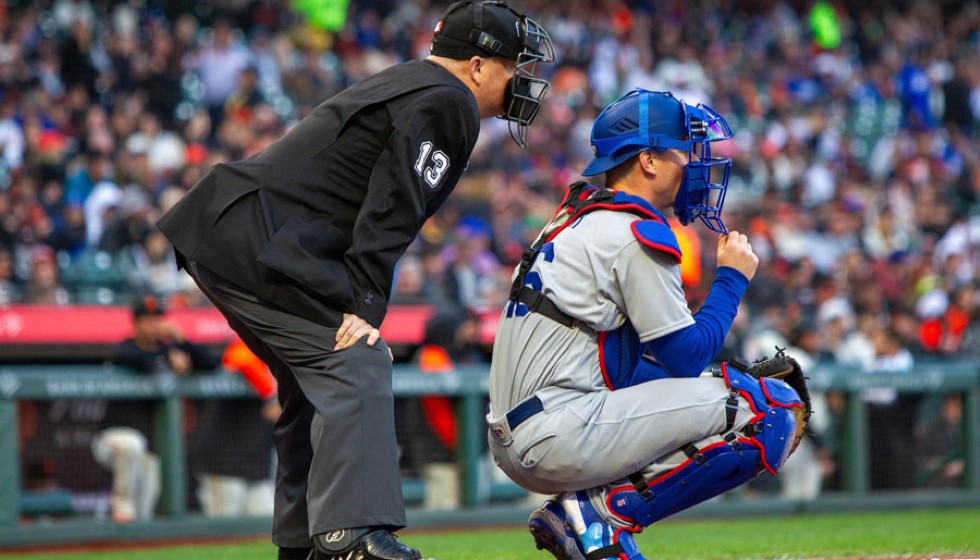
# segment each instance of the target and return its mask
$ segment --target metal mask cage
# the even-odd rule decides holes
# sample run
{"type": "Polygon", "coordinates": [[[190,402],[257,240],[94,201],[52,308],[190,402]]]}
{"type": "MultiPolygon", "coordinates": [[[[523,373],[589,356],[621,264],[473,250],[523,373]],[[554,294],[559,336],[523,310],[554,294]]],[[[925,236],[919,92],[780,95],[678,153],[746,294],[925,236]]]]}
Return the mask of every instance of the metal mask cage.
{"type": "Polygon", "coordinates": [[[732,134],[729,126],[723,117],[709,107],[700,104],[695,107],[683,104],[689,135],[693,143],[675,204],[675,213],[682,224],[686,225],[694,219],[698,219],[713,231],[724,234],[728,231],[722,220],[721,215],[724,204],[732,163],[730,158],[716,157],[711,156],[711,143],[732,138],[732,134]]]}
{"type": "Polygon", "coordinates": [[[529,18],[522,17],[519,24],[522,43],[522,49],[517,58],[517,67],[507,89],[505,101],[506,113],[499,118],[507,119],[510,133],[515,142],[524,149],[527,145],[527,129],[536,117],[540,109],[542,101],[549,87],[548,81],[535,75],[537,62],[550,63],[554,61],[554,47],[549,35],[542,27],[529,18]]]}

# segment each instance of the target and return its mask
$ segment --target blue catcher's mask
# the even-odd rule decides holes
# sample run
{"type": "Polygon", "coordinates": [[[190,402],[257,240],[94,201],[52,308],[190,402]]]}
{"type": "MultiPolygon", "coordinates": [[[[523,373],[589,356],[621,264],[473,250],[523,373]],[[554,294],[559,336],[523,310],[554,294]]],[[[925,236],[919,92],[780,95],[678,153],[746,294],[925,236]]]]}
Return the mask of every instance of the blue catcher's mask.
{"type": "Polygon", "coordinates": [[[663,151],[674,148],[688,153],[689,164],[685,167],[674,206],[675,214],[683,226],[695,219],[699,219],[711,230],[721,233],[728,233],[721,217],[731,166],[731,159],[711,156],[711,143],[732,138],[731,131],[725,119],[703,103],[696,106],[686,104],[668,92],[654,92],[637,88],[607,106],[595,120],[591,135],[592,147],[596,157],[583,172],[584,176],[598,175],[613,168],[646,150],[663,151]]]}

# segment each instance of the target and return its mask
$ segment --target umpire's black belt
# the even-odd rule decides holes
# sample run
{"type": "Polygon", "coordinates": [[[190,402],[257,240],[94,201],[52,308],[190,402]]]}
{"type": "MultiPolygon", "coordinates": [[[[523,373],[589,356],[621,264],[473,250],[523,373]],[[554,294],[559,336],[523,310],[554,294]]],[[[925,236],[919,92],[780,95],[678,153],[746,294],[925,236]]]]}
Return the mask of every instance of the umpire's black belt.
{"type": "Polygon", "coordinates": [[[512,431],[526,420],[543,410],[543,405],[541,400],[536,395],[522,402],[512,409],[505,415],[510,429],[512,431]]]}

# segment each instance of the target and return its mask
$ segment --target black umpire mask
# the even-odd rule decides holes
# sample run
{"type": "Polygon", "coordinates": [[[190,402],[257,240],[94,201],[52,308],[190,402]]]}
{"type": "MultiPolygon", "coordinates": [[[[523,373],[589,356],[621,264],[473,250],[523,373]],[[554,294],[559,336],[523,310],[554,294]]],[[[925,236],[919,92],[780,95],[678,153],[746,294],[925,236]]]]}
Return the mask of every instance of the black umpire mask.
{"type": "Polygon", "coordinates": [[[549,85],[547,80],[535,76],[537,62],[550,63],[554,61],[553,44],[546,31],[530,18],[522,17],[519,25],[522,48],[517,57],[517,68],[505,90],[504,106],[507,113],[501,117],[509,121],[509,126],[512,137],[522,148],[527,147],[527,129],[539,112],[543,98],[547,92],[549,85]]]}
{"type": "Polygon", "coordinates": [[[435,29],[432,46],[432,54],[462,59],[475,55],[482,56],[496,56],[516,61],[517,67],[505,89],[503,105],[506,112],[499,117],[507,120],[512,138],[523,148],[527,146],[527,129],[538,113],[549,84],[547,80],[534,76],[537,62],[550,63],[554,61],[554,48],[548,33],[534,21],[520,14],[502,2],[492,1],[477,2],[465,1],[455,3],[448,8],[435,29]]]}

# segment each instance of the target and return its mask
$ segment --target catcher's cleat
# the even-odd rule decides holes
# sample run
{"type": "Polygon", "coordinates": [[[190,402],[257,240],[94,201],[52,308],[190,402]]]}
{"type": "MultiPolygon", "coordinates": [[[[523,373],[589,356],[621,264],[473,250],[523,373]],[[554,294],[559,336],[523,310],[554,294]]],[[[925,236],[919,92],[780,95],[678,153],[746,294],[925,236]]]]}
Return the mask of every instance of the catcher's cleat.
{"type": "Polygon", "coordinates": [[[630,527],[615,527],[605,522],[591,504],[586,491],[580,491],[573,494],[562,494],[561,504],[566,515],[566,522],[573,533],[577,535],[578,546],[583,551],[586,560],[610,559],[615,560],[647,560],[639,551],[632,535],[642,529],[637,525],[630,527]]]}
{"type": "Polygon", "coordinates": [[[553,500],[547,500],[542,506],[531,513],[528,523],[530,532],[538,549],[544,549],[551,553],[557,560],[584,560],[584,556],[579,548],[577,539],[566,523],[565,513],[561,505],[553,500]]]}
{"type": "Polygon", "coordinates": [[[350,529],[317,535],[314,539],[317,560],[421,560],[421,555],[419,551],[404,544],[390,531],[382,529],[367,532],[363,529],[354,530],[350,529]]]}

